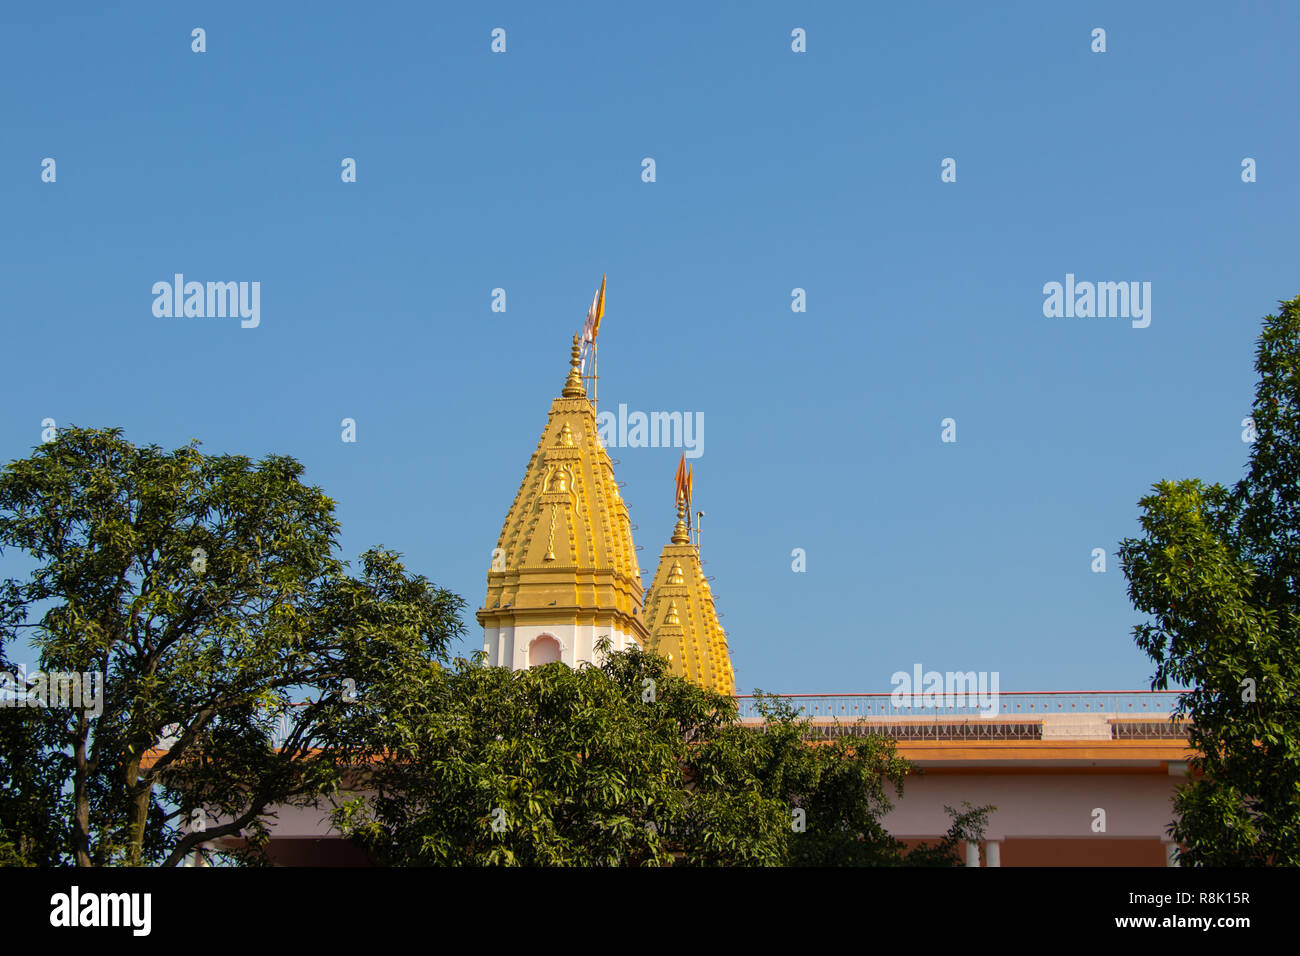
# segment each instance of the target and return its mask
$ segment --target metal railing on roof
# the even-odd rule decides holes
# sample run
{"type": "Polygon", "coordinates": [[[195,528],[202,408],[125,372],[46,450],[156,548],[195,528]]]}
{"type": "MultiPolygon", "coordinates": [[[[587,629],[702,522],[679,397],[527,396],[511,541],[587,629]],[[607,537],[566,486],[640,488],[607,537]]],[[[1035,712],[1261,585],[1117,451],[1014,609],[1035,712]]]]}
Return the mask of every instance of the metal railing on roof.
{"type": "MultiPolygon", "coordinates": [[[[885,693],[763,695],[788,702],[801,717],[811,718],[810,737],[884,735],[902,739],[1042,739],[1042,719],[1068,715],[1087,715],[1110,719],[1111,739],[1172,739],[1186,736],[1185,722],[1171,719],[1181,691],[1078,691],[1074,692],[999,692],[992,707],[980,707],[978,702],[949,700],[944,694],[919,698],[914,707],[910,696],[885,693]]],[[[740,720],[755,725],[763,721],[756,695],[736,695],[740,720]]],[[[297,701],[276,715],[273,744],[280,747],[291,731],[293,709],[306,703],[297,701]]]]}
{"type": "MultiPolygon", "coordinates": [[[[1096,739],[1099,729],[1106,739],[1186,739],[1188,721],[1172,718],[1181,691],[1084,691],[1080,692],[1006,692],[981,700],[974,694],[903,695],[889,694],[775,695],[809,721],[806,736],[813,739],[846,736],[882,735],[901,740],[1045,740],[1045,727],[1052,728],[1054,738],[1096,739]]],[[[743,694],[737,698],[741,721],[752,726],[764,725],[758,697],[743,694]]]]}
{"type": "MultiPolygon", "coordinates": [[[[1170,716],[1181,691],[1000,692],[985,705],[973,691],[968,694],[896,694],[886,693],[765,695],[785,700],[802,716],[848,719],[867,718],[1038,717],[1051,714],[1110,714],[1124,716],[1170,716]]],[[[754,695],[737,695],[741,720],[756,720],[762,718],[754,695]]]]}

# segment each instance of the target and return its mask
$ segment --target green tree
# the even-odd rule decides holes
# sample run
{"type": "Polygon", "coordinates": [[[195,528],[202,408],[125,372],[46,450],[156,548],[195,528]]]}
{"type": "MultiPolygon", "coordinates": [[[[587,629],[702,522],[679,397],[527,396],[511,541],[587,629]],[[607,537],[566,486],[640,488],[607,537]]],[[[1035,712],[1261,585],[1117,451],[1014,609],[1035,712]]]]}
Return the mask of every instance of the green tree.
{"type": "Polygon", "coordinates": [[[891,806],[885,787],[900,787],[910,766],[895,753],[893,741],[869,736],[810,742],[808,722],[777,698],[762,698],[763,729],[738,724],[736,702],[670,674],[665,659],[634,649],[606,654],[600,667],[554,664],[523,671],[487,668],[462,660],[417,691],[425,721],[405,721],[389,738],[388,759],[358,771],[351,787],[372,792],[341,805],[335,821],[384,863],[398,865],[873,865],[957,863],[958,840],[979,838],[988,807],[959,818],[942,844],[909,855],[878,823],[891,806]]]}
{"type": "Polygon", "coordinates": [[[1252,412],[1255,435],[1245,477],[1231,489],[1195,480],[1162,481],[1140,502],[1142,537],[1123,540],[1119,551],[1135,608],[1150,618],[1134,628],[1136,642],[1156,664],[1152,688],[1185,687],[1176,714],[1191,721],[1189,739],[1196,752],[1189,781],[1178,792],[1170,833],[1184,846],[1182,861],[1192,865],[1300,865],[1300,532],[1300,300],[1280,303],[1279,314],[1266,316],[1254,363],[1259,376],[1252,412]]]}
{"type": "Polygon", "coordinates": [[[396,554],[376,548],[362,555],[362,575],[351,577],[335,554],[338,530],[331,499],[301,482],[302,466],[288,457],[203,456],[195,443],[174,451],[130,445],[117,430],[70,428],[0,473],[0,549],[18,549],[36,566],[28,578],[7,580],[0,589],[0,653],[26,635],[38,653],[41,670],[104,674],[102,714],[82,708],[0,709],[0,842],[19,863],[94,865],[176,864],[211,839],[234,838],[238,858],[256,861],[268,838],[268,819],[277,806],[309,804],[336,790],[348,769],[376,757],[380,732],[403,722],[407,687],[431,680],[447,657],[450,642],[460,631],[461,599],[404,570],[396,554]],[[279,715],[296,702],[287,734],[275,747],[279,715]]]}
{"type": "Polygon", "coordinates": [[[387,760],[359,771],[353,787],[374,790],[374,796],[354,799],[336,814],[340,823],[384,863],[404,865],[565,865],[664,864],[673,859],[669,834],[680,827],[683,800],[681,756],[683,740],[713,733],[735,710],[730,698],[711,695],[667,673],[664,661],[636,654],[610,656],[603,668],[571,669],[561,663],[520,671],[483,667],[465,660],[412,691],[412,705],[427,718],[392,727],[387,760]]]}
{"type": "Polygon", "coordinates": [[[881,821],[904,791],[906,778],[917,768],[897,753],[895,739],[877,734],[844,734],[852,725],[834,724],[831,737],[823,737],[809,718],[800,717],[788,700],[758,693],[758,712],[765,718],[762,732],[743,726],[731,728],[731,734],[747,739],[750,748],[735,748],[746,756],[757,789],[786,812],[782,864],[808,866],[939,866],[962,865],[962,841],[981,841],[992,805],[961,811],[945,808],[952,819],[949,829],[937,844],[922,844],[909,852],[883,828],[881,821]],[[797,812],[802,829],[796,829],[791,819],[797,812]]]}

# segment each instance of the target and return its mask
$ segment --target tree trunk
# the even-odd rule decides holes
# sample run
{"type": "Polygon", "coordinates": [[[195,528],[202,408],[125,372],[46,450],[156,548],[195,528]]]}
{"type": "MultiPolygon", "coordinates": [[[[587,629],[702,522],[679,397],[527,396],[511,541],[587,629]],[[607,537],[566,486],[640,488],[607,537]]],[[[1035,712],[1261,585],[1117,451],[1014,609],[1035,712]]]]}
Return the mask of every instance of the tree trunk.
{"type": "Polygon", "coordinates": [[[89,794],[88,789],[89,767],[87,757],[87,743],[89,724],[84,712],[78,712],[74,744],[74,799],[73,850],[76,866],[87,867],[91,866],[89,847],[89,794]]]}
{"type": "Polygon", "coordinates": [[[124,782],[130,797],[129,838],[126,863],[130,866],[140,866],[142,862],[143,842],[152,791],[152,782],[141,782],[140,777],[141,758],[137,755],[128,760],[124,769],[124,782]]]}

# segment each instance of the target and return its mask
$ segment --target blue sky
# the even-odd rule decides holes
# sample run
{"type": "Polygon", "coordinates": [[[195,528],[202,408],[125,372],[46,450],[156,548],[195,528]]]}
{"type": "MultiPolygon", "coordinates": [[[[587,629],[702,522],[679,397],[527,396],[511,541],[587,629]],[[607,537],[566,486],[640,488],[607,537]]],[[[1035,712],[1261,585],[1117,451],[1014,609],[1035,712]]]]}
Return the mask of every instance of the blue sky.
{"type": "MultiPolygon", "coordinates": [[[[1300,292],[1296,271],[1296,6],[857,4],[355,4],[333,13],[311,5],[140,3],[5,8],[0,75],[8,95],[0,141],[0,252],[9,304],[0,460],[27,456],[42,422],[123,427],[131,441],[174,447],[199,437],[208,453],[292,454],[337,502],[347,557],[380,543],[468,601],[469,653],[482,643],[475,621],[496,537],[567,367],[568,346],[603,272],[610,278],[601,340],[601,407],[703,413],[705,454],[694,462],[704,550],[743,692],[886,692],[897,669],[998,670],[1003,691],[1145,688],[1152,667],[1132,644],[1133,613],[1113,550],[1136,526],[1138,498],[1163,477],[1235,481],[1247,457],[1240,426],[1253,397],[1253,348],[1262,315],[1300,292]],[[260,281],[262,321],[154,317],[152,285],[179,272],[196,281],[260,281]],[[1151,282],[1151,326],[1135,330],[1126,318],[1045,318],[1043,283],[1082,280],[1151,282]],[[1104,575],[1089,570],[1095,546],[1111,554],[1104,575]],[[340,182],[342,158],[357,159],[357,183],[340,182]],[[941,419],[957,420],[957,443],[940,442],[941,419]],[[342,418],[357,420],[357,443],[340,441],[342,418]],[[1092,28],[1106,29],[1107,52],[1090,52],[1092,28]],[[939,181],[944,157],[957,160],[957,182],[939,181]],[[1257,161],[1258,182],[1241,182],[1242,158],[1257,161]],[[42,158],[57,160],[57,182],[41,182],[42,158]],[[807,30],[807,53],[791,52],[793,28],[807,30]],[[494,27],[506,29],[506,53],[489,51],[494,27]],[[191,52],[192,28],[206,29],[207,52],[191,52]],[[806,289],[807,312],[791,312],[793,288],[806,289]],[[807,572],[792,572],[792,549],[806,549],[807,572]],[[657,182],[642,182],[642,158],[655,159],[657,182]],[[507,312],[490,311],[496,287],[507,290],[507,312]]],[[[612,448],[648,572],[672,530],[675,448],[612,448]]]]}

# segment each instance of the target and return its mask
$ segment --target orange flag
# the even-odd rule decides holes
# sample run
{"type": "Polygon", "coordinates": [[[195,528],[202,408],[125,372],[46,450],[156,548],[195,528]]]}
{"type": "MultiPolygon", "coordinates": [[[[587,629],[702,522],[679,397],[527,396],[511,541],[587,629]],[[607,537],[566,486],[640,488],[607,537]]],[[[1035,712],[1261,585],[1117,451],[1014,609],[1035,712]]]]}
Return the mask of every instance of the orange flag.
{"type": "Polygon", "coordinates": [[[683,500],[686,496],[687,470],[683,452],[675,476],[675,491],[676,489],[675,501],[683,500]]]}

